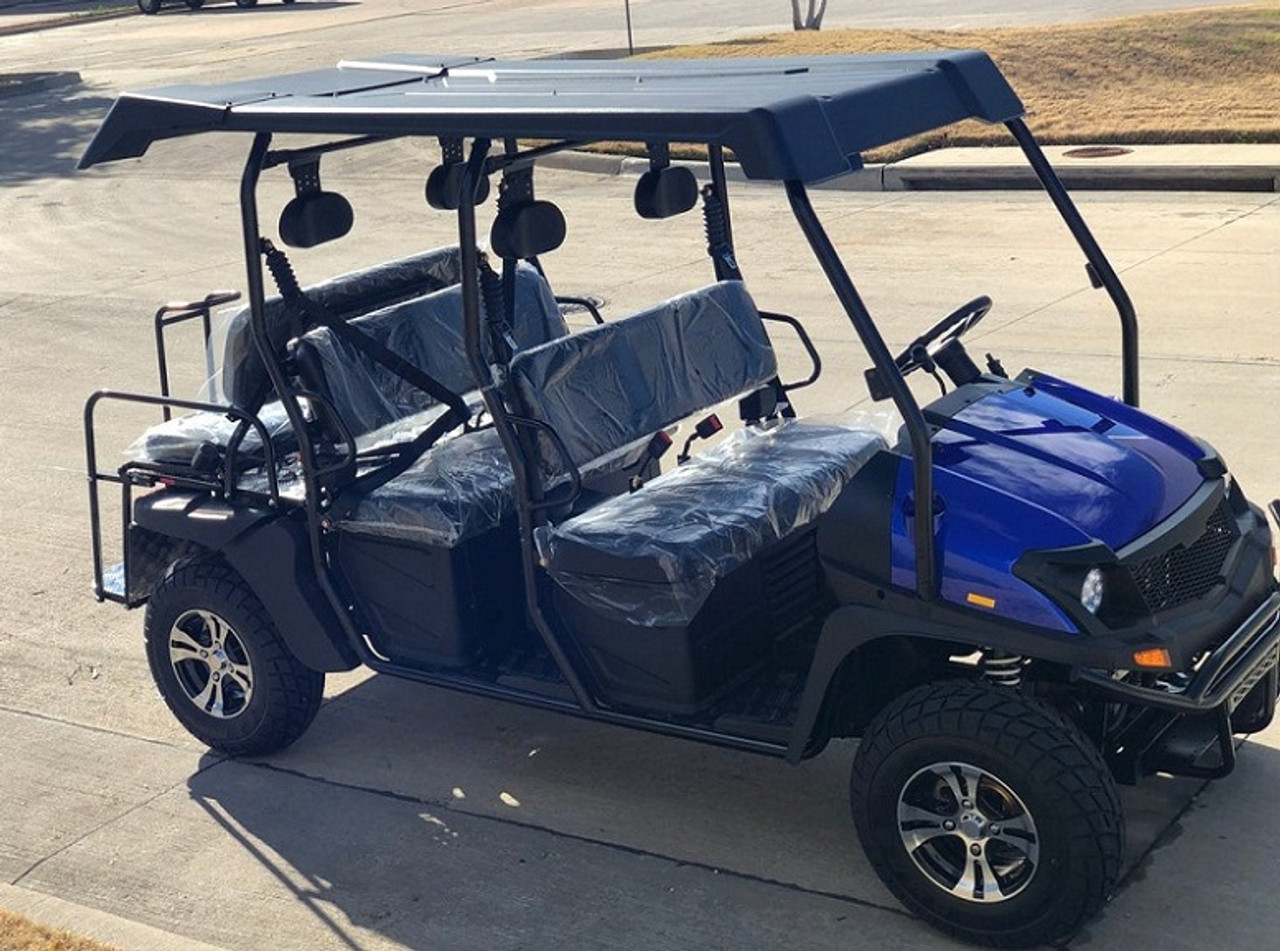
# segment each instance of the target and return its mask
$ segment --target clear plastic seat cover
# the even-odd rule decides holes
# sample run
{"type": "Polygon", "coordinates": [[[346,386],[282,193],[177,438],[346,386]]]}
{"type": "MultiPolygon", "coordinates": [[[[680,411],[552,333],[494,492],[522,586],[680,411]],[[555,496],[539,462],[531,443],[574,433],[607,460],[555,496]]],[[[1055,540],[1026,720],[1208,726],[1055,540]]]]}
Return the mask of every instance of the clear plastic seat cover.
{"type": "Polygon", "coordinates": [[[609,617],[642,626],[684,626],[692,621],[719,580],[769,546],[808,524],[828,509],[856,471],[887,444],[878,433],[837,423],[787,420],[770,429],[745,428],[629,495],[618,496],[558,525],[538,529],[536,538],[542,563],[558,584],[579,601],[609,617]]]}

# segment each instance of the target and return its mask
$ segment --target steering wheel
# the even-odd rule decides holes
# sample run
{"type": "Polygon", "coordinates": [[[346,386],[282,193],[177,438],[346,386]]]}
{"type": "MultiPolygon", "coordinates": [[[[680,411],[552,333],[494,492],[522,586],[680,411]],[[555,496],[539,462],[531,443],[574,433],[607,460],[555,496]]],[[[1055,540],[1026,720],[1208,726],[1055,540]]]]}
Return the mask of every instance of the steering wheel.
{"type": "Polygon", "coordinates": [[[958,339],[968,332],[982,320],[992,307],[992,299],[984,294],[968,302],[944,318],[916,339],[895,358],[895,362],[903,377],[919,368],[932,366],[932,354],[950,341],[958,339]]]}

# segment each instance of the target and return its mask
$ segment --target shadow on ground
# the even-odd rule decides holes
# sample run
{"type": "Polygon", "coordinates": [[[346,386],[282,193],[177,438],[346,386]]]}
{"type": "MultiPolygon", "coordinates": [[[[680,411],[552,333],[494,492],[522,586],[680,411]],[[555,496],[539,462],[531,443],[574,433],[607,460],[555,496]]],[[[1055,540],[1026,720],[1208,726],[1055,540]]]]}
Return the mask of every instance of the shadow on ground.
{"type": "Polygon", "coordinates": [[[114,100],[95,89],[82,87],[64,87],[5,98],[0,113],[0,142],[4,143],[0,164],[0,186],[43,178],[69,176],[88,142],[114,100]]]}
{"type": "MultiPolygon", "coordinates": [[[[833,799],[827,768],[783,780],[770,776],[771,761],[454,695],[376,676],[327,705],[314,731],[293,750],[264,763],[219,762],[191,778],[188,792],[262,870],[291,894],[291,914],[306,915],[334,947],[360,947],[359,928],[408,945],[522,947],[532,934],[561,946],[595,946],[617,928],[655,928],[679,936],[682,946],[724,946],[727,933],[744,927],[751,947],[786,946],[787,936],[767,914],[778,898],[830,912],[830,921],[845,921],[845,941],[901,909],[878,887],[847,828],[847,807],[833,799]],[[686,837],[710,826],[713,836],[757,842],[761,850],[742,863],[725,862],[713,843],[673,849],[664,828],[686,837]],[[486,772],[505,779],[533,808],[478,812],[470,807],[486,772]],[[542,736],[547,764],[521,776],[524,748],[542,736]],[[811,809],[803,793],[789,798],[787,788],[815,785],[823,808],[811,809]],[[468,786],[467,803],[449,800],[452,782],[468,786]],[[817,867],[815,880],[806,883],[792,873],[807,863],[817,867]],[[463,778],[468,757],[482,772],[463,778]],[[562,810],[539,812],[534,799],[562,810]],[[827,840],[841,840],[832,855],[827,840]]],[[[1238,775],[1213,785],[1157,778],[1123,796],[1134,836],[1124,885],[1114,903],[1071,944],[1108,946],[1137,920],[1151,920],[1144,907],[1178,871],[1191,838],[1197,867],[1221,870],[1202,888],[1168,895],[1172,914],[1213,916],[1236,881],[1264,880],[1274,860],[1267,843],[1280,835],[1280,812],[1257,810],[1249,828],[1227,835],[1215,829],[1237,806],[1280,784],[1280,752],[1247,743],[1238,775]]],[[[1242,946],[1252,925],[1224,922],[1224,946],[1242,946]]],[[[918,948],[959,948],[920,924],[918,948]]],[[[842,947],[838,930],[810,947],[842,947]]]]}

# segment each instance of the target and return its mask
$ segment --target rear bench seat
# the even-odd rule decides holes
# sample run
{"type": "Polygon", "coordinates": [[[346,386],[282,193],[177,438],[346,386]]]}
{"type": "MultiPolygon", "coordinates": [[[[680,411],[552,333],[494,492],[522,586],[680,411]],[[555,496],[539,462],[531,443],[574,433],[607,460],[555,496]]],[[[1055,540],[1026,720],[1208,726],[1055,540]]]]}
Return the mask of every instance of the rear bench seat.
{"type": "MultiPolygon", "coordinates": [[[[435,399],[375,361],[324,326],[307,331],[294,345],[294,353],[304,384],[328,399],[363,450],[419,432],[445,410],[435,399]]],[[[461,284],[454,285],[385,307],[349,321],[350,324],[461,396],[477,390],[465,350],[461,284]]],[[[516,270],[515,315],[512,331],[517,347],[523,349],[565,336],[569,332],[548,284],[531,265],[521,262],[516,270]]],[[[480,406],[478,394],[468,400],[480,406]]]]}
{"type": "MultiPolygon", "coordinates": [[[[306,293],[334,314],[347,317],[369,311],[408,297],[459,283],[460,250],[452,245],[345,274],[306,288],[306,293]]],[[[289,432],[289,420],[278,400],[256,407],[266,383],[265,370],[257,353],[250,329],[250,309],[245,305],[226,316],[226,332],[219,372],[210,383],[210,401],[227,403],[250,411],[256,410],[273,440],[289,432]]],[[[223,449],[238,425],[223,414],[209,412],[184,415],[151,427],[125,451],[129,458],[137,461],[188,465],[199,447],[206,442],[223,449]]],[[[298,328],[280,297],[266,300],[267,322],[273,342],[282,350],[286,342],[304,328],[298,328]]],[[[255,431],[250,431],[242,446],[247,451],[258,449],[260,441],[255,431]]]]}
{"type": "MultiPolygon", "coordinates": [[[[630,494],[612,497],[585,512],[535,530],[541,561],[561,593],[556,599],[609,702],[690,713],[706,705],[769,648],[770,628],[758,578],[751,576],[761,555],[784,545],[829,508],[848,481],[885,443],[878,434],[833,423],[788,420],[769,428],[747,428],[630,494]]],[[[776,360],[756,308],[742,283],[727,280],[633,315],[517,354],[509,370],[515,408],[555,429],[575,465],[581,468],[671,424],[770,383],[777,376],[776,360]]],[[[556,474],[566,464],[546,440],[539,447],[544,470],[556,474]]]]}

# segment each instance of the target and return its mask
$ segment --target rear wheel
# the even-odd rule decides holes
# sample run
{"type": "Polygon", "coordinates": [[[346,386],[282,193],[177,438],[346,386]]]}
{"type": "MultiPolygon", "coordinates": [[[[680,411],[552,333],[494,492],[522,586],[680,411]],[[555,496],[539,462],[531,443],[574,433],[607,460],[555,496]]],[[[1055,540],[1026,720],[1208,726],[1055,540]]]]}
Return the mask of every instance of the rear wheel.
{"type": "Polygon", "coordinates": [[[142,13],[150,15],[158,13],[162,5],[162,0],[138,0],[137,4],[142,13]]]}
{"type": "Polygon", "coordinates": [[[190,733],[215,750],[233,756],[262,755],[283,749],[300,737],[314,719],[322,699],[325,674],[305,668],[285,647],[264,607],[240,577],[221,562],[203,560],[180,565],[160,583],[148,601],[145,624],[146,649],[152,675],[169,708],[190,733]]]}
{"type": "Polygon", "coordinates": [[[192,10],[199,10],[204,4],[205,0],[185,0],[187,7],[192,10]]]}
{"type": "Polygon", "coordinates": [[[1102,907],[1118,880],[1124,840],[1123,820],[1114,781],[1094,746],[1050,707],[1000,688],[959,681],[920,687],[890,704],[869,728],[855,756],[851,785],[852,813],[865,851],[882,880],[905,905],[934,926],[969,941],[1000,947],[1027,947],[1070,937],[1102,907]]]}
{"type": "Polygon", "coordinates": [[[257,5],[257,0],[236,0],[236,5],[243,9],[251,8],[257,5]]]}

